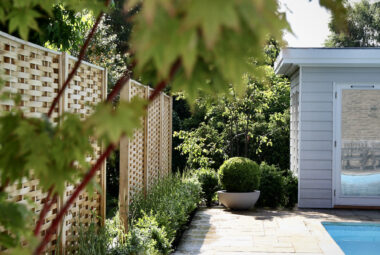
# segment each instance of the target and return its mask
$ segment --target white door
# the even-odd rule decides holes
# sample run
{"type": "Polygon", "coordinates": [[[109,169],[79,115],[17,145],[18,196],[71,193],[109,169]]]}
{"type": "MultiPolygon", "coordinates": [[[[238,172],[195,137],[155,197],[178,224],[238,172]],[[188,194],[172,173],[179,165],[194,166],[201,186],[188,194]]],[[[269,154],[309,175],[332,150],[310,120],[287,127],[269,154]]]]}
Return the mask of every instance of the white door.
{"type": "Polygon", "coordinates": [[[380,206],[380,84],[334,84],[334,145],[333,178],[334,192],[333,199],[335,205],[380,206]]]}

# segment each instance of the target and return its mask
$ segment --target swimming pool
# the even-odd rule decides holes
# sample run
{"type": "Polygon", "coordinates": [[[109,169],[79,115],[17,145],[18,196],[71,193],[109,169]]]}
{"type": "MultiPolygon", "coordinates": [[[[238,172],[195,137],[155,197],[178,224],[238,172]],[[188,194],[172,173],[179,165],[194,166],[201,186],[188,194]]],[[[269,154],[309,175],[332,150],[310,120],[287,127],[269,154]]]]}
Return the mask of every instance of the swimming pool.
{"type": "Polygon", "coordinates": [[[327,231],[334,240],[340,247],[346,255],[365,255],[380,254],[380,223],[352,223],[346,222],[342,223],[334,222],[321,222],[327,231]]]}

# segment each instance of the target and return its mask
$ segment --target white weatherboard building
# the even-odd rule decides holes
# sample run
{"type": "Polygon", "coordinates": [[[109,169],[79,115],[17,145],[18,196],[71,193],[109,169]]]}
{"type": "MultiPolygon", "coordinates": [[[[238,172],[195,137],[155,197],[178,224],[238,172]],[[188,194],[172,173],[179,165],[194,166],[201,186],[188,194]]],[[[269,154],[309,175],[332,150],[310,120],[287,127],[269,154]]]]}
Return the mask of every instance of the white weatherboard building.
{"type": "Polygon", "coordinates": [[[280,54],[275,64],[275,73],[289,76],[291,81],[291,124],[290,145],[291,155],[290,164],[291,169],[298,177],[299,183],[298,206],[302,208],[329,208],[347,206],[380,206],[380,48],[286,48],[280,54]]]}

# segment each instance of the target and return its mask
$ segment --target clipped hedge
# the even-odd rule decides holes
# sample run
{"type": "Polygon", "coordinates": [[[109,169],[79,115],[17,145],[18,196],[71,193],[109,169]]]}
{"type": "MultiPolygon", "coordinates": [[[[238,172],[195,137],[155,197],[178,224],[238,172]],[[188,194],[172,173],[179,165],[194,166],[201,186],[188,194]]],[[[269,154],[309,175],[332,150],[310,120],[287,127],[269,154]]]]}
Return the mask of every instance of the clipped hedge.
{"type": "Polygon", "coordinates": [[[247,158],[241,157],[235,157],[227,160],[223,163],[219,170],[219,179],[223,189],[227,190],[229,192],[252,192],[259,189],[260,183],[260,170],[259,165],[255,162],[247,158]]]}

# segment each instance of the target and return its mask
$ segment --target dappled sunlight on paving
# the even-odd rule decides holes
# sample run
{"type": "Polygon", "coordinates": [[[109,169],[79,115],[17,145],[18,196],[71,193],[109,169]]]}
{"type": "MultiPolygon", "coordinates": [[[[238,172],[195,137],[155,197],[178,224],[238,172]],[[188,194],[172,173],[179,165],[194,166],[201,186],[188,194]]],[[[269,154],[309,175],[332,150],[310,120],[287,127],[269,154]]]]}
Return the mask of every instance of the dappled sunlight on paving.
{"type": "Polygon", "coordinates": [[[214,255],[221,254],[228,255],[236,254],[240,255],[251,254],[331,254],[338,255],[343,253],[324,228],[321,223],[323,221],[348,221],[352,222],[369,221],[380,221],[380,212],[376,211],[352,210],[332,210],[324,209],[288,211],[284,210],[272,210],[230,211],[220,207],[208,209],[204,208],[198,210],[189,228],[184,234],[181,242],[177,250],[174,255],[193,255],[197,254],[208,255],[214,255]]]}

